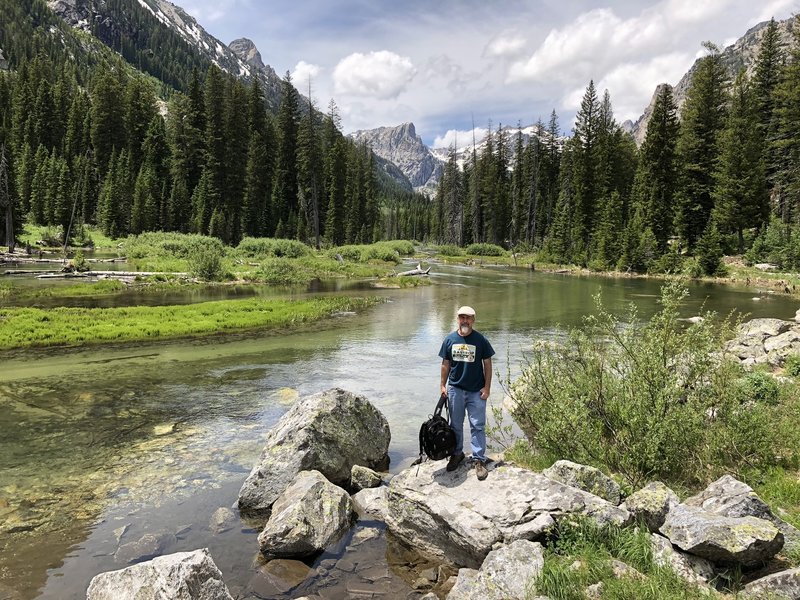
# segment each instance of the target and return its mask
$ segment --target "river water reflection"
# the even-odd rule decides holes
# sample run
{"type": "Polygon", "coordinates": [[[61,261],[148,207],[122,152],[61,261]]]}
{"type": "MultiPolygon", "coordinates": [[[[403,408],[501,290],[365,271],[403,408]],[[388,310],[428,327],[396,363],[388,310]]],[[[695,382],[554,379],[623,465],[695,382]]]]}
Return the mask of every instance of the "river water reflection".
{"type": "MultiPolygon", "coordinates": [[[[82,599],[92,575],[121,568],[130,544],[151,533],[155,552],[164,554],[208,547],[235,598],[288,598],[315,592],[332,597],[362,581],[357,568],[334,570],[343,560],[351,567],[367,556],[385,570],[375,579],[400,598],[413,588],[386,567],[387,541],[377,524],[361,522],[350,536],[312,563],[316,574],[294,591],[276,588],[257,559],[256,526],[237,521],[215,532],[211,517],[220,507],[235,508],[238,489],[259,455],[267,431],[298,397],[336,386],[367,396],[387,417],[392,431],[391,472],[406,468],[416,456],[418,424],[429,414],[438,395],[439,364],[436,355],[442,338],[454,325],[454,309],[468,303],[478,310],[476,327],[490,338],[497,352],[495,367],[501,378],[516,373],[535,339],[551,339],[592,310],[592,296],[601,289],[605,305],[619,313],[632,301],[645,319],[655,310],[660,284],[656,281],[565,276],[507,268],[433,267],[433,285],[407,290],[364,291],[363,286],[316,287],[311,293],[381,294],[388,301],[361,314],[337,316],[298,333],[232,335],[204,340],[84,350],[56,350],[6,353],[0,361],[0,598],[82,599]]],[[[790,297],[729,286],[693,285],[683,311],[686,317],[698,314],[703,307],[724,314],[735,310],[755,316],[793,318],[797,305],[790,297]]],[[[496,378],[490,402],[499,403],[504,393],[496,378]]],[[[300,295],[297,289],[280,292],[300,295]]]]}

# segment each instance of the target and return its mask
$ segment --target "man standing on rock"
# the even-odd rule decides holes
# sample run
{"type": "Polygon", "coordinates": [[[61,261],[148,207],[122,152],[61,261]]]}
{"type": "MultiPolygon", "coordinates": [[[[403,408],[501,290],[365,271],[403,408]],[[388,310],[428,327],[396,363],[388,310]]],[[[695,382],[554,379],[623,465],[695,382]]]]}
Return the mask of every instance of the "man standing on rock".
{"type": "Polygon", "coordinates": [[[490,394],[492,371],[492,357],[495,353],[489,341],[480,333],[473,329],[476,313],[472,307],[463,306],[457,310],[458,329],[446,336],[440,348],[439,355],[442,359],[440,381],[441,393],[448,396],[450,417],[456,436],[456,448],[446,467],[446,471],[454,471],[464,458],[463,447],[463,425],[465,410],[468,415],[470,424],[472,456],[475,466],[477,478],[483,481],[488,475],[487,467],[485,426],[486,420],[486,403],[490,394]]]}

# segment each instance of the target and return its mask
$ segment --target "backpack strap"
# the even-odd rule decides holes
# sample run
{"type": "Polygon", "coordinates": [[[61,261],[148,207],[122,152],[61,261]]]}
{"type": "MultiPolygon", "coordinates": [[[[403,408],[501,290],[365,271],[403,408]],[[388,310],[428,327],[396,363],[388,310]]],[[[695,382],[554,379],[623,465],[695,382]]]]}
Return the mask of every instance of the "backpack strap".
{"type": "Polygon", "coordinates": [[[448,411],[448,417],[449,415],[448,396],[445,394],[441,394],[435,409],[434,414],[440,416],[443,409],[448,411]]]}

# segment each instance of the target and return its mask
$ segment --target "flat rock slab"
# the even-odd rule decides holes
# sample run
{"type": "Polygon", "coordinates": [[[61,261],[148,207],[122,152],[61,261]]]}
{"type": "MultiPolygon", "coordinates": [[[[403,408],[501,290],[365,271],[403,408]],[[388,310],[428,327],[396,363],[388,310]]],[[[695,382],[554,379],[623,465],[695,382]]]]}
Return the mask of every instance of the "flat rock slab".
{"type": "Polygon", "coordinates": [[[741,597],[749,599],[758,600],[765,598],[800,600],[800,568],[793,569],[772,574],[752,582],[746,585],[741,597]]]}
{"type": "Polygon", "coordinates": [[[478,481],[473,470],[463,464],[452,473],[445,470],[446,461],[428,461],[421,465],[409,468],[392,479],[389,486],[386,522],[391,532],[422,554],[456,565],[477,569],[496,544],[525,539],[535,541],[541,539],[560,517],[572,514],[583,514],[603,523],[626,524],[630,521],[628,512],[596,496],[552,480],[541,474],[517,467],[505,465],[492,468],[486,481],[478,481]]]}
{"type": "Polygon", "coordinates": [[[621,490],[617,483],[597,468],[572,462],[567,460],[558,460],[542,474],[549,478],[598,496],[616,505],[620,504],[621,496],[621,490]]]}

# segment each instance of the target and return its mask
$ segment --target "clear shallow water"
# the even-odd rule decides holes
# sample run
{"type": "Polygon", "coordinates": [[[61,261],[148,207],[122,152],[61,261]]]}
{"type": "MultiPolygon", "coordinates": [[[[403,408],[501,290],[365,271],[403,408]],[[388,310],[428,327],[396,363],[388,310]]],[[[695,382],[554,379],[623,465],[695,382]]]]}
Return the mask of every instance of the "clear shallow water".
{"type": "MultiPolygon", "coordinates": [[[[434,285],[415,289],[370,291],[385,296],[388,301],[361,314],[330,318],[305,332],[227,336],[200,341],[82,350],[56,350],[8,353],[0,357],[0,597],[82,599],[92,575],[127,566],[113,557],[119,548],[148,534],[161,535],[164,553],[208,547],[235,598],[287,598],[325,589],[334,597],[348,586],[373,585],[397,594],[411,589],[395,571],[386,568],[393,551],[384,534],[357,544],[349,536],[310,565],[316,570],[297,591],[284,594],[266,580],[258,557],[256,524],[238,521],[223,533],[213,533],[209,520],[219,507],[235,508],[238,489],[260,453],[266,432],[298,397],[336,386],[367,396],[386,416],[392,430],[391,472],[402,470],[417,456],[417,430],[438,397],[439,364],[436,355],[442,338],[453,325],[453,310],[464,303],[474,305],[478,313],[476,327],[490,338],[496,350],[495,370],[504,377],[515,374],[534,339],[551,338],[592,310],[592,296],[601,289],[605,305],[620,312],[633,301],[645,318],[655,310],[660,284],[653,281],[565,276],[502,268],[432,267],[434,285]]],[[[730,286],[697,285],[684,308],[686,317],[698,314],[703,307],[725,314],[734,309],[754,316],[793,318],[797,305],[791,298],[730,286]]],[[[357,538],[373,530],[374,523],[360,523],[352,534],[357,538]]],[[[498,404],[504,395],[496,376],[491,401],[498,404]]],[[[357,285],[344,293],[365,294],[357,285]]],[[[283,290],[296,296],[309,291],[283,290]]]]}

